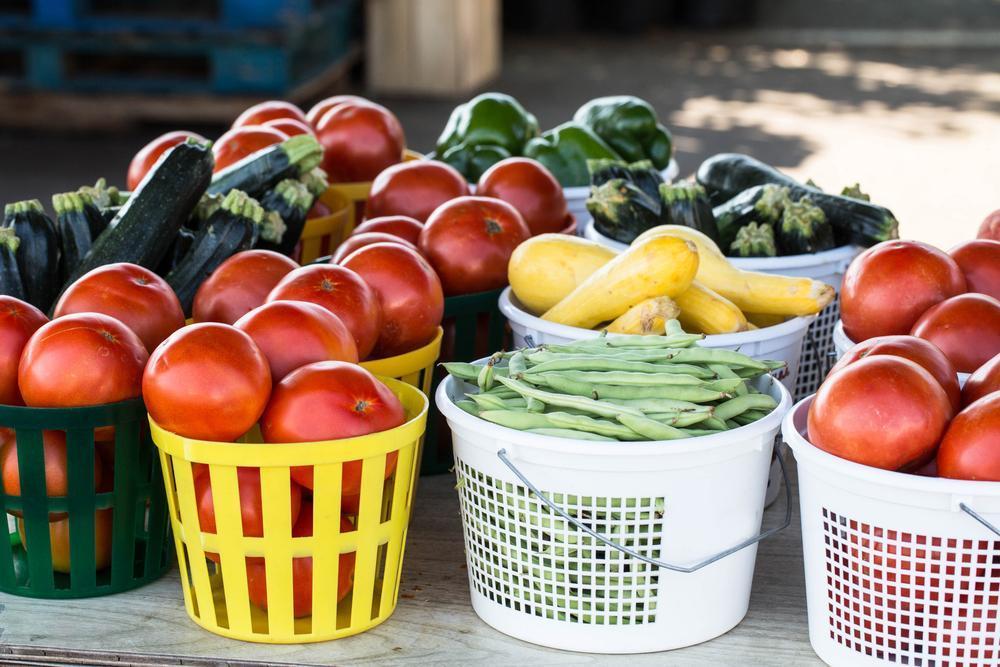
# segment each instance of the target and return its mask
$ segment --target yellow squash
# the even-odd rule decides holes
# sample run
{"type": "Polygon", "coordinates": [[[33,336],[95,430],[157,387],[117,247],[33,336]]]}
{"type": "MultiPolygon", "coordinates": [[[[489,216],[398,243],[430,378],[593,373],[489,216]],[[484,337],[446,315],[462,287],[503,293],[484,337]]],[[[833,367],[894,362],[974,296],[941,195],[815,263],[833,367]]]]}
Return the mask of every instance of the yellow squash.
{"type": "Polygon", "coordinates": [[[513,293],[521,304],[534,314],[543,313],[554,306],[593,273],[616,256],[616,252],[601,245],[580,237],[561,234],[543,234],[529,239],[515,249],[508,264],[508,277],[513,293]]]}
{"type": "Polygon", "coordinates": [[[695,280],[687,290],[676,298],[677,305],[680,309],[679,320],[684,330],[689,333],[722,334],[734,333],[747,330],[748,322],[742,311],[730,301],[695,280]]]}
{"type": "Polygon", "coordinates": [[[664,296],[674,298],[688,289],[698,269],[698,251],[694,244],[675,236],[664,235],[634,242],[629,248],[602,266],[542,316],[546,320],[565,325],[587,328],[618,318],[635,305],[649,298],[664,296]]]}
{"type": "Polygon", "coordinates": [[[777,325],[785,322],[788,318],[787,316],[781,315],[754,313],[746,313],[747,320],[759,328],[764,328],[777,325]]]}
{"type": "Polygon", "coordinates": [[[773,315],[809,315],[818,313],[836,297],[834,288],[821,282],[807,278],[781,276],[741,270],[732,265],[713,241],[703,234],[689,227],[674,225],[664,225],[649,229],[637,238],[633,243],[669,236],[685,239],[697,247],[699,254],[698,282],[732,302],[742,311],[773,315]]]}
{"type": "Polygon", "coordinates": [[[650,335],[662,335],[666,333],[666,320],[676,319],[680,313],[678,305],[668,297],[654,297],[645,300],[632,307],[606,327],[608,333],[650,335]]]}

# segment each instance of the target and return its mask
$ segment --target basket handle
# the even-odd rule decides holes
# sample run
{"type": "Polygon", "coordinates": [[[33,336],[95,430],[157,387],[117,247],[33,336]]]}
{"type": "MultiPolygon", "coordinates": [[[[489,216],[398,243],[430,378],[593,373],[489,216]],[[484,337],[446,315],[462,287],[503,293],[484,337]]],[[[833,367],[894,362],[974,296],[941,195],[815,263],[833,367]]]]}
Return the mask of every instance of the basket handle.
{"type": "Polygon", "coordinates": [[[648,557],[618,543],[605,536],[598,533],[571,516],[545,496],[536,486],[531,483],[509,458],[505,449],[500,449],[497,453],[498,458],[508,467],[529,490],[551,510],[575,527],[602,543],[636,559],[661,568],[680,573],[693,573],[711,564],[776,534],[790,525],[792,512],[792,495],[785,463],[779,451],[776,456],[780,466],[786,493],[786,515],[781,525],[767,530],[759,534],[693,565],[685,566],[670,564],[648,557]]]}
{"type": "Polygon", "coordinates": [[[959,508],[999,537],[1000,535],[1000,528],[994,525],[967,505],[963,502],[959,502],[959,508]]]}

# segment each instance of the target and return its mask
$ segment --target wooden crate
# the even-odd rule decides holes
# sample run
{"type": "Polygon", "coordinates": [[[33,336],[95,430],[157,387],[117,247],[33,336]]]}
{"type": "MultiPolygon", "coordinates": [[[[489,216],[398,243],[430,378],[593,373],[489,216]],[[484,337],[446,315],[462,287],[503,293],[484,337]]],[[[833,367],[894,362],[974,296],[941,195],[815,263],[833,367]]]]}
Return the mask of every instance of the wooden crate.
{"type": "Polygon", "coordinates": [[[366,4],[366,64],[368,85],[371,90],[382,93],[424,94],[440,96],[461,95],[486,83],[499,73],[501,62],[501,35],[500,0],[369,0],[366,4]]]}

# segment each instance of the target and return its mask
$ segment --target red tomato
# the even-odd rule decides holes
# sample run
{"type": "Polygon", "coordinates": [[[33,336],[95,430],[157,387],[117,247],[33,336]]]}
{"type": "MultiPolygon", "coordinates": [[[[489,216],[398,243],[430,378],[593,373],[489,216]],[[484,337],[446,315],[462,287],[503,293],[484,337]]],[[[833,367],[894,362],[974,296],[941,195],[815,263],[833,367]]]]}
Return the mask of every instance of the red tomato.
{"type": "Polygon", "coordinates": [[[386,107],[369,102],[335,105],[315,124],[317,137],[324,149],[323,167],[332,182],[348,182],[371,181],[385,168],[402,160],[405,143],[403,130],[397,118],[386,107]]]}
{"type": "Polygon", "coordinates": [[[378,296],[382,312],[382,327],[373,354],[375,358],[391,357],[411,351],[428,344],[435,336],[443,318],[444,300],[441,283],[433,269],[416,250],[402,246],[398,240],[387,243],[376,243],[356,250],[341,261],[343,266],[356,272],[373,288],[378,296]]]}
{"type": "MultiPolygon", "coordinates": [[[[47,430],[42,432],[42,445],[45,475],[45,483],[46,495],[50,497],[65,497],[68,493],[67,445],[65,432],[47,430]]],[[[21,484],[16,439],[9,439],[0,449],[0,471],[2,471],[2,487],[5,494],[13,496],[21,496],[21,484]]],[[[103,479],[102,461],[99,453],[95,451],[94,462],[94,479],[95,489],[101,486],[103,479]]],[[[50,522],[65,517],[67,513],[49,513],[50,522]]],[[[11,510],[10,513],[16,516],[21,516],[21,511],[11,510]]]]}
{"type": "Polygon", "coordinates": [[[358,235],[373,232],[377,232],[389,234],[396,236],[412,244],[416,247],[419,243],[419,237],[423,227],[422,223],[412,218],[405,216],[386,216],[368,219],[354,229],[351,235],[358,235]]]}
{"type": "Polygon", "coordinates": [[[305,122],[290,118],[277,118],[262,123],[262,126],[277,129],[290,137],[307,134],[314,135],[313,129],[305,122]]]}
{"type": "MultiPolygon", "coordinates": [[[[293,558],[292,570],[293,584],[293,613],[296,618],[312,615],[312,557],[293,558]]],[[[266,568],[261,558],[247,563],[248,590],[250,601],[261,609],[267,610],[266,568]]],[[[336,601],[344,599],[352,588],[356,554],[353,552],[339,555],[336,601]]],[[[303,503],[299,518],[293,528],[293,537],[312,537],[312,524],[313,510],[312,503],[307,501],[303,503]]],[[[353,532],[354,527],[348,519],[340,517],[340,533],[353,532]]],[[[332,590],[326,590],[324,598],[331,598],[332,590]]],[[[329,585],[324,582],[324,588],[330,589],[329,585]]]]}
{"type": "Polygon", "coordinates": [[[445,294],[449,296],[498,289],[507,284],[507,266],[513,250],[530,236],[530,231],[518,212],[509,204],[497,199],[470,196],[457,198],[440,206],[430,217],[421,233],[420,248],[440,277],[445,294]]]}
{"type": "Polygon", "coordinates": [[[949,357],[958,372],[972,373],[1000,352],[1000,301],[992,297],[977,293],[959,294],[928,309],[915,323],[911,333],[933,343],[949,357]]]}
{"type": "Polygon", "coordinates": [[[363,360],[368,357],[375,345],[381,328],[382,316],[377,295],[355,272],[339,266],[326,264],[301,267],[285,276],[271,292],[267,298],[267,302],[287,300],[311,302],[324,307],[339,317],[351,332],[355,340],[359,359],[363,360]]]}
{"type": "Polygon", "coordinates": [[[262,305],[241,318],[234,326],[250,335],[269,361],[272,383],[277,383],[289,373],[303,366],[318,361],[337,360],[357,363],[358,359],[356,344],[350,332],[340,319],[328,310],[313,303],[293,301],[277,301],[262,305]]]}
{"type": "Polygon", "coordinates": [[[308,122],[306,116],[300,108],[293,104],[286,101],[272,100],[256,104],[246,109],[234,122],[232,128],[261,125],[269,121],[281,119],[292,119],[304,123],[308,122]]]}
{"type": "Polygon", "coordinates": [[[215,162],[213,171],[217,172],[264,148],[284,141],[289,138],[286,134],[273,127],[267,127],[257,126],[234,127],[221,136],[212,146],[215,162]]]}
{"type": "Polygon", "coordinates": [[[930,307],[950,297],[966,292],[966,282],[961,270],[953,259],[938,249],[920,242],[895,240],[881,243],[865,251],[852,262],[844,276],[840,297],[844,331],[852,341],[859,342],[877,336],[908,333],[918,318],[930,307]]]}
{"type": "MultiPolygon", "coordinates": [[[[49,533],[52,567],[53,571],[67,574],[71,573],[70,530],[70,519],[65,518],[60,520],[49,523],[49,533]]],[[[110,566],[113,528],[113,509],[108,509],[95,511],[94,524],[95,571],[99,571],[110,566]]],[[[27,545],[27,539],[24,522],[20,518],[17,522],[17,527],[22,543],[27,545]]]]}
{"type": "Polygon", "coordinates": [[[533,235],[545,233],[558,233],[567,227],[569,215],[563,190],[560,184],[546,167],[531,158],[511,157],[492,165],[480,178],[476,190],[477,195],[501,199],[511,204],[521,214],[533,235]]]}
{"type": "Polygon", "coordinates": [[[171,336],[151,356],[142,381],[142,391],[149,414],[163,429],[190,438],[215,441],[233,441],[248,431],[257,422],[270,396],[271,378],[267,359],[248,334],[230,326],[214,323],[203,323],[185,327],[171,336]]]}
{"type": "Polygon", "coordinates": [[[1000,393],[993,393],[972,403],[953,419],[941,443],[937,458],[939,475],[946,478],[971,480],[1000,481],[1000,393]]]}
{"type": "Polygon", "coordinates": [[[319,199],[316,199],[307,215],[307,219],[319,218],[327,216],[331,214],[330,208],[319,199]]]}
{"type": "Polygon", "coordinates": [[[978,239],[963,243],[951,249],[948,253],[959,265],[966,279],[968,291],[982,293],[1000,300],[1000,240],[978,239]]]}
{"type": "Polygon", "coordinates": [[[370,100],[359,96],[346,94],[344,95],[337,95],[326,98],[315,104],[306,114],[307,121],[312,127],[316,127],[323,115],[331,109],[342,104],[370,103],[370,100]]]}
{"type": "Polygon", "coordinates": [[[122,322],[136,333],[150,352],[170,334],[184,326],[185,322],[184,312],[177,296],[164,279],[146,268],[131,263],[117,263],[99,267],[82,276],[63,293],[55,307],[53,317],[58,318],[68,314],[92,312],[105,314],[122,322]]]}
{"type": "Polygon", "coordinates": [[[982,222],[977,234],[977,239],[990,239],[1000,241],[1000,208],[987,216],[982,222]]]}
{"type": "Polygon", "coordinates": [[[64,316],[52,321],[38,329],[25,346],[19,365],[18,380],[21,393],[26,404],[33,407],[63,407],[95,405],[115,402],[140,396],[143,369],[149,356],[143,343],[135,333],[117,319],[99,313],[82,313],[64,316]]]}
{"type": "Polygon", "coordinates": [[[359,234],[352,234],[338,246],[331,259],[331,263],[336,264],[342,264],[342,260],[357,249],[378,243],[393,243],[402,246],[419,253],[417,246],[410,242],[398,236],[382,232],[366,232],[359,234]]]}
{"type": "Polygon", "coordinates": [[[129,165],[127,176],[127,186],[129,190],[135,190],[152,167],[166,151],[190,138],[207,143],[208,139],[196,133],[187,131],[172,131],[164,134],[152,140],[136,153],[129,165]]]}
{"type": "Polygon", "coordinates": [[[456,197],[468,195],[470,191],[465,178],[454,168],[442,162],[427,160],[412,160],[389,166],[375,177],[365,207],[366,216],[373,218],[394,215],[409,216],[421,222],[425,222],[438,206],[456,197]]]}
{"type": "MultiPolygon", "coordinates": [[[[328,361],[309,365],[292,372],[276,385],[271,399],[261,419],[261,431],[265,442],[284,443],[323,441],[357,437],[394,428],[405,422],[405,411],[399,400],[390,389],[362,367],[344,362],[328,361]]],[[[345,496],[359,494],[361,484],[362,460],[344,463],[342,473],[342,491],[345,496]]],[[[313,473],[311,467],[292,468],[292,478],[309,489],[313,489],[313,473]]],[[[395,467],[397,455],[394,451],[386,458],[385,477],[389,476],[395,467]]],[[[362,457],[366,452],[358,451],[362,457]]]]}
{"type": "Polygon", "coordinates": [[[24,346],[36,330],[49,321],[43,313],[32,305],[10,296],[0,294],[0,405],[24,405],[18,386],[18,367],[24,346]]]}
{"type": "Polygon", "coordinates": [[[960,389],[956,370],[946,355],[932,343],[918,337],[898,335],[872,338],[857,344],[850,349],[829,372],[832,374],[863,358],[881,355],[890,355],[909,359],[924,368],[934,377],[944,390],[952,407],[952,415],[959,411],[961,403],[960,389]]]}
{"type": "Polygon", "coordinates": [[[199,287],[193,302],[193,317],[196,322],[212,321],[233,324],[247,313],[263,304],[271,291],[282,278],[299,266],[295,261],[279,253],[267,250],[252,250],[238,253],[222,263],[199,287]]]}
{"type": "Polygon", "coordinates": [[[967,380],[962,391],[962,405],[966,406],[979,399],[991,393],[1000,391],[1000,353],[978,368],[967,380]]]}
{"type": "Polygon", "coordinates": [[[951,407],[945,392],[930,373],[911,360],[893,356],[871,356],[855,362],[832,375],[822,384],[813,401],[808,414],[808,431],[810,442],[833,455],[858,463],[888,470],[899,470],[919,467],[932,457],[951,415],[951,407]]]}

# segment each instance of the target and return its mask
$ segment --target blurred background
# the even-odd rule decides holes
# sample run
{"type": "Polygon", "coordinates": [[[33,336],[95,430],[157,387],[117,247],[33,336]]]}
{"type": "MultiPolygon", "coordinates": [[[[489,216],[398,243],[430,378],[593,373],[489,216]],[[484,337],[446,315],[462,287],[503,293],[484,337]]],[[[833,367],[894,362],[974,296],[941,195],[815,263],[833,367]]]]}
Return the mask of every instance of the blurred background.
{"type": "Polygon", "coordinates": [[[156,3],[109,0],[1,0],[0,13],[0,195],[4,202],[36,197],[47,204],[52,193],[74,189],[102,177],[122,185],[130,158],[145,142],[169,129],[187,129],[218,138],[245,107],[264,99],[287,99],[305,107],[332,93],[360,93],[388,106],[402,121],[410,148],[429,152],[454,106],[483,90],[507,91],[537,116],[543,130],[567,120],[583,102],[599,95],[631,93],[649,101],[673,133],[682,177],[692,173],[704,158],[718,152],[746,152],[834,192],[854,181],[901,220],[901,236],[931,241],[944,247],[973,236],[980,220],[1000,203],[1000,0],[911,0],[905,3],[858,0],[545,0],[164,0],[156,3]]]}

